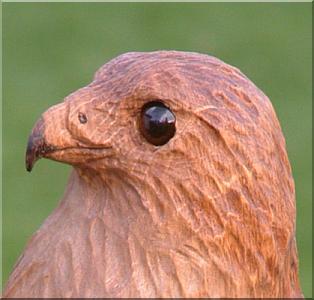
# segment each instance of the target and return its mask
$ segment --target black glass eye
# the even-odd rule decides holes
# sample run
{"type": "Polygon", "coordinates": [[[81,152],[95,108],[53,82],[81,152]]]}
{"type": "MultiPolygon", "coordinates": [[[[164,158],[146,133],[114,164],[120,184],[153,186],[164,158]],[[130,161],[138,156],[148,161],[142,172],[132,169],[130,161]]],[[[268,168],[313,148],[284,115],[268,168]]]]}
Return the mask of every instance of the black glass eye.
{"type": "Polygon", "coordinates": [[[157,101],[153,101],[144,105],[142,109],[140,117],[139,126],[141,132],[148,142],[154,145],[158,146],[166,144],[175,134],[175,123],[176,121],[175,116],[172,111],[161,102],[157,101]]]}

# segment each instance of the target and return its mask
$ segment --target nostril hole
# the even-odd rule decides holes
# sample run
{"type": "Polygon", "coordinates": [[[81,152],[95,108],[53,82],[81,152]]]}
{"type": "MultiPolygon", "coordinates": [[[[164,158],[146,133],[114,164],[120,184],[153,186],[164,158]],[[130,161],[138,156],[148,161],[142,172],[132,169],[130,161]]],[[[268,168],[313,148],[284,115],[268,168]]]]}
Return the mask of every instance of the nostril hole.
{"type": "Polygon", "coordinates": [[[78,115],[78,120],[79,118],[80,123],[84,124],[87,123],[87,119],[86,115],[80,112],[78,115]]]}

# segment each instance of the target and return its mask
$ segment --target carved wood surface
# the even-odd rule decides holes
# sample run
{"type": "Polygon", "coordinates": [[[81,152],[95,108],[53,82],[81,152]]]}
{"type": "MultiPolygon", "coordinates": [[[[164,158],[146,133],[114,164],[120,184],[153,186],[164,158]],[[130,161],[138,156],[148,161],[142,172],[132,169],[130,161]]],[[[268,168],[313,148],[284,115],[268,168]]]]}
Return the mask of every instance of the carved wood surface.
{"type": "Polygon", "coordinates": [[[298,265],[295,235],[295,191],[283,135],[270,100],[250,80],[237,69],[215,58],[202,54],[171,51],[160,51],[149,53],[126,53],[112,60],[100,68],[89,85],[71,94],[61,103],[49,108],[34,127],[28,147],[27,159],[29,170],[37,158],[44,157],[73,165],[73,170],[64,196],[58,206],[29,241],[24,252],[16,264],[4,292],[4,297],[267,297],[302,297],[298,280],[298,265]],[[150,145],[138,130],[139,114],[144,104],[153,100],[162,100],[176,115],[176,134],[167,144],[160,146],[150,145]],[[80,123],[80,114],[86,117],[86,123],[80,123]]]}

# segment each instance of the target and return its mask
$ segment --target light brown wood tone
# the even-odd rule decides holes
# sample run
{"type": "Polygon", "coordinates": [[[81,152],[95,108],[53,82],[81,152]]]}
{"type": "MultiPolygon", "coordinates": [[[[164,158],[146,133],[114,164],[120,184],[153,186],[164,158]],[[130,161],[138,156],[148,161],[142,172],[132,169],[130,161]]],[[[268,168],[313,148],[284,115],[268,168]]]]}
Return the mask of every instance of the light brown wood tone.
{"type": "Polygon", "coordinates": [[[295,191],[283,135],[270,101],[256,86],[237,69],[207,55],[170,51],[160,51],[149,53],[128,53],[117,57],[100,68],[91,84],[69,95],[64,101],[45,112],[33,130],[28,147],[27,161],[29,170],[37,158],[44,157],[71,164],[74,168],[64,196],[59,205],[29,241],[25,250],[15,266],[4,292],[4,297],[267,297],[302,297],[298,280],[298,264],[295,235],[295,191]],[[176,134],[167,144],[157,147],[150,144],[142,137],[138,129],[138,118],[142,106],[149,101],[159,99],[169,106],[176,116],[176,134]],[[79,114],[86,115],[87,123],[79,123],[79,114]]]}

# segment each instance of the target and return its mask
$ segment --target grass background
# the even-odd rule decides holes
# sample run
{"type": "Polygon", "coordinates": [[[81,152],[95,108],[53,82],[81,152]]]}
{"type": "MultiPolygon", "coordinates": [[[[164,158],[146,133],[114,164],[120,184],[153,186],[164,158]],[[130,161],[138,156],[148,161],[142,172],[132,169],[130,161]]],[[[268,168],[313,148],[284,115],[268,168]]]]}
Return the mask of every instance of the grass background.
{"type": "Polygon", "coordinates": [[[311,68],[312,62],[311,3],[253,3],[247,4],[215,3],[26,3],[5,3],[3,7],[3,180],[3,283],[7,280],[9,273],[27,241],[56,205],[63,193],[70,167],[46,160],[40,161],[30,175],[24,169],[24,155],[27,138],[34,123],[44,110],[63,99],[67,94],[89,83],[95,70],[111,58],[128,51],[148,51],[160,49],[171,49],[202,52],[213,55],[239,68],[269,96],[277,112],[286,138],[289,157],[292,165],[296,186],[298,216],[297,221],[297,236],[300,264],[300,278],[305,297],[312,297],[312,172],[312,137],[311,68]]]}

